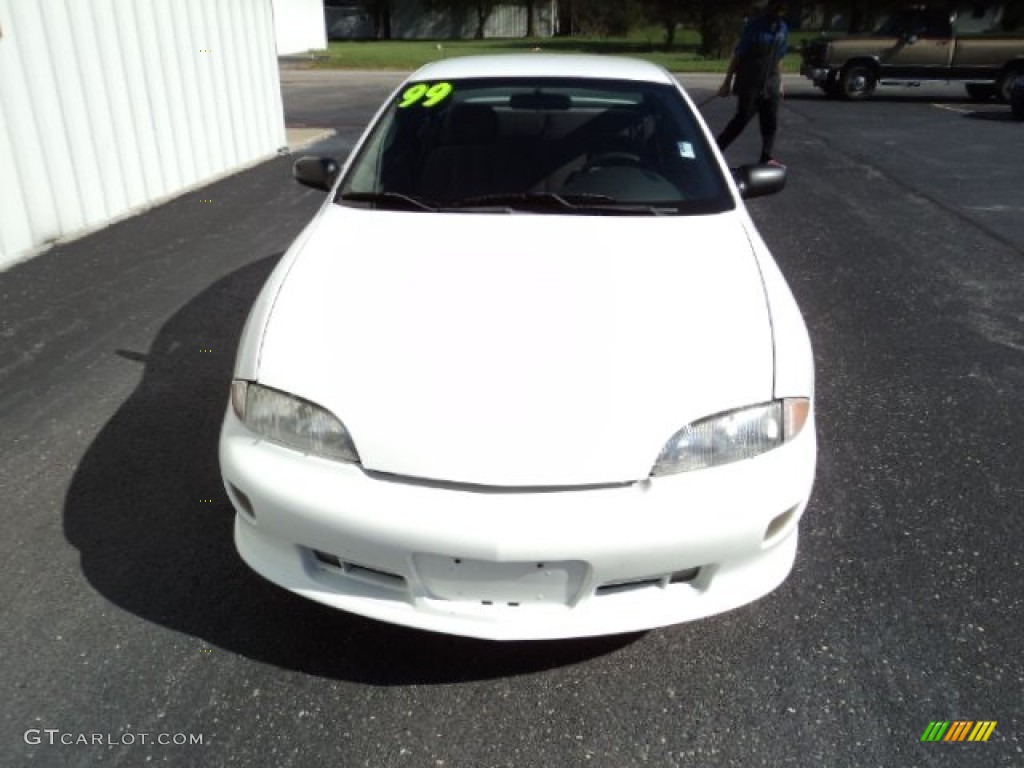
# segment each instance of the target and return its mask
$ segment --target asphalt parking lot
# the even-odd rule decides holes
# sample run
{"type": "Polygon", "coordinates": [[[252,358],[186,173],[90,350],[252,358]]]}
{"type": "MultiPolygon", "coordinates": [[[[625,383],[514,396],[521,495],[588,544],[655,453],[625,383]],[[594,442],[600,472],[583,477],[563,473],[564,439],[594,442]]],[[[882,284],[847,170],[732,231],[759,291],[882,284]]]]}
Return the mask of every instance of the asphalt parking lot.
{"type": "MultiPolygon", "coordinates": [[[[794,572],[780,589],[754,604],[708,620],[637,635],[581,641],[495,644],[414,632],[331,611],[268,585],[239,562],[231,542],[231,511],[220,487],[215,450],[238,334],[262,280],[323,198],[290,182],[290,158],[278,158],[0,273],[0,507],[6,534],[0,541],[0,681],[6,694],[0,730],[0,765],[48,765],[496,766],[1018,766],[1024,764],[1024,554],[1024,301],[1024,128],[1003,105],[969,103],[957,85],[885,90],[871,103],[830,102],[792,78],[781,119],[778,154],[791,170],[787,191],[749,204],[803,310],[816,349],[819,469],[794,572]],[[922,732],[932,720],[997,721],[987,743],[920,743],[922,732]]],[[[281,76],[290,124],[338,130],[316,150],[343,155],[399,75],[284,71],[281,76]]],[[[753,125],[728,153],[735,164],[757,157],[753,125]]],[[[729,119],[731,102],[715,99],[703,111],[714,129],[729,119]]],[[[719,78],[683,77],[698,102],[710,95],[719,78]]]]}

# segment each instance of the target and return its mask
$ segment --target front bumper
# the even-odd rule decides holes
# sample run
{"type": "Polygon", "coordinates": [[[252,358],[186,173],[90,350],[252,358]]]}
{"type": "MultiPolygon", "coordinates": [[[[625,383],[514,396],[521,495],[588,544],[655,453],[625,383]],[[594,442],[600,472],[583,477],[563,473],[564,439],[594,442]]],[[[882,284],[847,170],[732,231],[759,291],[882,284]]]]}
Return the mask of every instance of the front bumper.
{"type": "Polygon", "coordinates": [[[546,639],[638,631],[708,616],[748,603],[774,589],[789,574],[796,552],[798,524],[812,487],[816,451],[813,414],[797,439],[760,457],[726,466],[615,487],[553,491],[469,488],[371,475],[358,467],[307,456],[262,440],[243,427],[229,408],[220,437],[220,464],[227,492],[236,510],[235,543],[243,559],[265,578],[305,597],[364,616],[427,630],[491,639],[546,639]]]}
{"type": "Polygon", "coordinates": [[[813,81],[815,85],[822,85],[830,81],[834,76],[834,70],[828,67],[812,65],[805,63],[801,67],[800,71],[803,76],[813,81]]]}

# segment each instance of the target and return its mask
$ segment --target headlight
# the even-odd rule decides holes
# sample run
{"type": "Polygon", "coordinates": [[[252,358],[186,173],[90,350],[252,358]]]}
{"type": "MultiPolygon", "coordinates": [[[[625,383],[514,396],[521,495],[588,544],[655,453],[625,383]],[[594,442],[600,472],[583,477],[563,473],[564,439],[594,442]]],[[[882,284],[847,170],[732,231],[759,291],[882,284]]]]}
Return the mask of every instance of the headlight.
{"type": "Polygon", "coordinates": [[[247,428],[273,442],[290,447],[302,452],[344,462],[359,463],[359,457],[349,434],[339,419],[319,406],[288,394],[247,381],[234,380],[231,389],[231,404],[234,412],[247,428]]]}
{"type": "Polygon", "coordinates": [[[791,398],[744,408],[713,416],[687,425],[673,436],[664,447],[652,471],[652,476],[666,475],[711,467],[751,458],[781,445],[796,436],[802,429],[809,415],[810,403],[807,398],[791,398]]]}

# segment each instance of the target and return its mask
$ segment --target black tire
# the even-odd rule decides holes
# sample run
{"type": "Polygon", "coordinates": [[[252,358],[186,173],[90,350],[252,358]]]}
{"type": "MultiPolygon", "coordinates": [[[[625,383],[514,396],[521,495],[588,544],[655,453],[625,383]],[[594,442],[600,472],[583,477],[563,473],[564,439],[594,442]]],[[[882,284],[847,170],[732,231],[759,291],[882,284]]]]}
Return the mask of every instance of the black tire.
{"type": "Polygon", "coordinates": [[[997,99],[1002,103],[1008,103],[1010,99],[1010,89],[1015,79],[1019,76],[1024,75],[1024,67],[1018,66],[1012,66],[1003,72],[996,84],[995,89],[997,99]]]}
{"type": "Polygon", "coordinates": [[[1018,120],[1024,120],[1024,83],[1022,83],[1011,91],[1010,104],[1012,115],[1018,120]]]}
{"type": "Polygon", "coordinates": [[[964,85],[970,99],[977,102],[990,101],[996,94],[996,89],[994,85],[972,83],[964,85]]]}
{"type": "Polygon", "coordinates": [[[844,98],[851,100],[861,100],[869,98],[874,92],[877,82],[875,71],[871,67],[864,65],[851,65],[843,70],[840,80],[840,89],[844,98]]]}
{"type": "Polygon", "coordinates": [[[843,90],[838,75],[833,72],[828,77],[821,85],[821,87],[827,97],[835,99],[843,97],[843,90]]]}

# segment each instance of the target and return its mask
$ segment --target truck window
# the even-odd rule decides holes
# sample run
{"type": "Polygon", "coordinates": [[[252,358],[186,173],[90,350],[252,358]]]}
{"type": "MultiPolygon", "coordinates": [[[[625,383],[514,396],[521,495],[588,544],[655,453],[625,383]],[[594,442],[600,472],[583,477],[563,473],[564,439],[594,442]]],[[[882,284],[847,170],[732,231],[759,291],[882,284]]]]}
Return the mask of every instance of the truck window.
{"type": "Polygon", "coordinates": [[[874,34],[887,37],[896,37],[901,36],[907,33],[913,24],[914,11],[903,11],[891,14],[879,27],[874,34]]]}
{"type": "Polygon", "coordinates": [[[952,38],[952,25],[948,15],[940,11],[920,11],[906,10],[892,14],[877,30],[875,34],[888,37],[916,36],[922,38],[952,38]]]}
{"type": "Polygon", "coordinates": [[[911,33],[921,38],[948,38],[952,36],[952,25],[948,15],[940,11],[925,11],[918,14],[915,20],[915,26],[911,33]]]}

